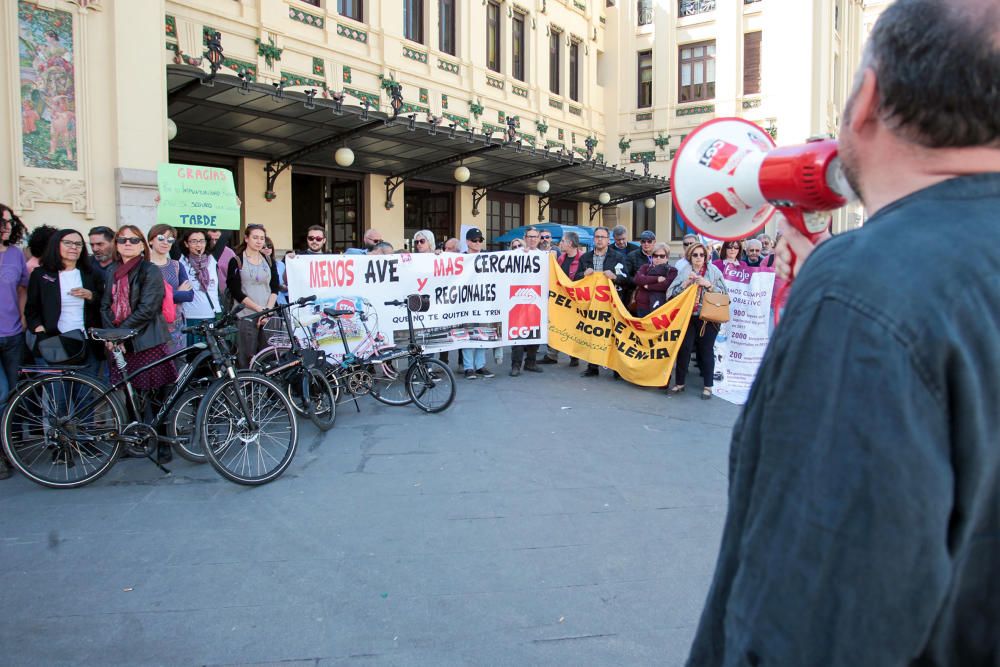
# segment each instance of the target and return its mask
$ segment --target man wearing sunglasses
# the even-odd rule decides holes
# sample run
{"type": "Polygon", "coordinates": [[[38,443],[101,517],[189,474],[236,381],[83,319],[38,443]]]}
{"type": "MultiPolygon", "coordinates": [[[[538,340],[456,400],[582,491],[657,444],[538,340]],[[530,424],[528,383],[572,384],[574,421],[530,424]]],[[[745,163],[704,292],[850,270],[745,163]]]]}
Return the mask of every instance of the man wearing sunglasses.
{"type": "Polygon", "coordinates": [[[539,240],[538,249],[547,252],[558,252],[558,248],[552,245],[552,232],[544,229],[539,231],[539,240]]]}

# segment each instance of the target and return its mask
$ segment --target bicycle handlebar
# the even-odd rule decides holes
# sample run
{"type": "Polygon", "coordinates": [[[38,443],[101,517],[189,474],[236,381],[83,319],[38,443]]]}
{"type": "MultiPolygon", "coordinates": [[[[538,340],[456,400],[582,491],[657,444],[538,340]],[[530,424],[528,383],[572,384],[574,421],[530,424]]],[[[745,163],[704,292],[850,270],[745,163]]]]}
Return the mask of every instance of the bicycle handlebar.
{"type": "Polygon", "coordinates": [[[388,301],[384,302],[384,305],[391,306],[406,306],[407,304],[406,302],[398,300],[394,300],[392,301],[388,301]]]}
{"type": "Polygon", "coordinates": [[[313,302],[317,299],[317,295],[311,295],[302,297],[293,302],[286,304],[277,304],[272,307],[246,316],[240,319],[255,321],[261,318],[283,310],[306,305],[313,302]]]}

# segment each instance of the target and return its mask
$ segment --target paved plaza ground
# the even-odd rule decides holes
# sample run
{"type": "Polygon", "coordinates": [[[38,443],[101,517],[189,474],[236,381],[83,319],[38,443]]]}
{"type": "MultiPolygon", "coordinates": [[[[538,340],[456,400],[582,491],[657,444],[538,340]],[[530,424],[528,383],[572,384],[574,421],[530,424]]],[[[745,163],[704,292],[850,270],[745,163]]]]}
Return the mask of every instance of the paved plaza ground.
{"type": "Polygon", "coordinates": [[[147,460],[124,459],[104,478],[89,487],[67,491],[46,490],[17,475],[0,483],[0,559],[4,573],[0,605],[0,665],[432,665],[681,665],[687,654],[712,573],[725,510],[728,439],[739,408],[719,399],[700,401],[697,390],[675,397],[603,377],[583,379],[563,362],[541,374],[470,381],[458,378],[458,397],[447,413],[426,416],[413,407],[389,408],[365,397],[357,414],[352,404],[341,404],[336,427],[325,435],[304,424],[297,457],[282,479],[254,489],[226,482],[210,468],[176,460],[165,477],[147,460]]]}

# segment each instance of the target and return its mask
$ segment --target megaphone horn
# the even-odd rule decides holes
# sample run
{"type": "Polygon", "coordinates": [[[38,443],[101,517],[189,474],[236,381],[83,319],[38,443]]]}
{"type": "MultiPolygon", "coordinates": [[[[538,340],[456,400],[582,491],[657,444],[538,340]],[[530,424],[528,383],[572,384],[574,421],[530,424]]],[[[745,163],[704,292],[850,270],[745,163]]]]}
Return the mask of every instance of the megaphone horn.
{"type": "Polygon", "coordinates": [[[708,237],[724,240],[742,239],[760,230],[779,208],[783,210],[791,223],[807,234],[822,232],[827,225],[827,216],[808,215],[815,212],[832,210],[845,205],[852,194],[841,169],[836,140],[812,141],[802,145],[778,148],[769,134],[754,123],[738,118],[719,118],[701,125],[685,139],[675,156],[671,177],[672,196],[676,210],[692,228],[708,237]]]}

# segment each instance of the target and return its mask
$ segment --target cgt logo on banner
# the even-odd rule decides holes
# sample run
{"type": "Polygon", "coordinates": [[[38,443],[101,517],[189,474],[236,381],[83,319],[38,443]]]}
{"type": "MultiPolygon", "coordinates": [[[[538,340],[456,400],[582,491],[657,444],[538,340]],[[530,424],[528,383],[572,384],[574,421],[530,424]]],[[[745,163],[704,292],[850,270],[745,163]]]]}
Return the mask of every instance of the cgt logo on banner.
{"type": "Polygon", "coordinates": [[[405,310],[384,305],[387,300],[404,300],[409,293],[430,295],[430,311],[414,316],[415,334],[428,353],[459,348],[488,348],[544,342],[547,302],[543,295],[548,283],[549,266],[544,253],[518,251],[468,254],[402,254],[383,256],[347,255],[299,255],[286,263],[290,299],[316,294],[317,302],[297,314],[304,327],[308,326],[324,348],[336,358],[344,354],[338,325],[322,313],[325,306],[365,312],[367,317],[347,316],[340,317],[350,349],[361,356],[380,344],[406,345],[410,341],[405,310]]]}
{"type": "Polygon", "coordinates": [[[548,318],[548,345],[571,356],[616,370],[628,381],[642,386],[664,386],[667,382],[678,350],[686,332],[696,297],[696,289],[689,288],[644,318],[636,318],[629,314],[609,279],[601,273],[594,273],[578,281],[570,281],[552,254],[551,258],[548,318]]]}

